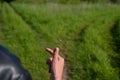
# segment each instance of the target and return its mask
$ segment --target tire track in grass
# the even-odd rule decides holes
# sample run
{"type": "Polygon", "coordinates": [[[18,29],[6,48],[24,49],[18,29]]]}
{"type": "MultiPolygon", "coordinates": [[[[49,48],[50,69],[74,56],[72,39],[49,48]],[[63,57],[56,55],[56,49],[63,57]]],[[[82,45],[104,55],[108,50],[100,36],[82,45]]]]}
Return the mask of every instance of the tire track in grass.
{"type": "MultiPolygon", "coordinates": [[[[17,15],[19,15],[24,22],[28,25],[29,25],[29,26],[34,33],[36,34],[39,39],[40,43],[45,49],[46,46],[47,48],[49,44],[49,47],[53,48],[57,46],[53,45],[57,43],[52,39],[54,38],[50,36],[50,33],[46,33],[48,32],[41,29],[43,28],[39,28],[41,25],[34,26],[39,23],[33,22],[33,24],[32,24],[30,19],[30,22],[25,20],[27,19],[24,17],[23,17],[22,13],[19,13],[19,9],[18,11],[12,4],[9,5],[13,8],[17,15]],[[34,25],[34,23],[35,23],[35,24],[34,25]]],[[[49,27],[48,30],[50,30],[49,27]]],[[[37,16],[32,16],[35,17],[37,16]]],[[[41,26],[44,27],[46,26],[41,26]]],[[[37,21],[37,20],[36,19],[36,21],[37,21]]],[[[43,22],[44,22],[44,21],[43,20],[43,22]]],[[[45,22],[46,22],[46,21],[45,20],[45,22]]]]}
{"type": "Polygon", "coordinates": [[[12,8],[6,3],[3,4],[2,13],[3,19],[2,19],[4,26],[5,27],[2,27],[1,31],[3,34],[1,35],[5,38],[2,41],[4,44],[6,46],[13,52],[20,57],[24,66],[27,67],[27,68],[31,73],[33,77],[33,80],[47,80],[49,79],[49,75],[46,70],[47,69],[46,66],[45,61],[44,61],[47,56],[48,55],[45,55],[43,50],[41,51],[40,49],[44,49],[40,46],[39,41],[39,40],[34,32],[30,29],[29,25],[28,25],[22,20],[20,16],[16,14],[12,8]]]}
{"type": "Polygon", "coordinates": [[[38,36],[37,32],[36,31],[35,29],[34,31],[34,26],[33,26],[25,21],[25,20],[17,11],[12,5],[13,4],[9,4],[9,5],[14,11],[18,16],[19,14],[19,16],[22,20],[23,22],[24,20],[25,24],[27,24],[36,35],[38,36]]]}
{"type": "MultiPolygon", "coordinates": [[[[63,42],[61,43],[63,43],[62,47],[64,47],[64,48],[63,48],[61,52],[64,53],[64,56],[66,52],[67,53],[66,49],[68,48],[65,48],[66,44],[67,46],[67,42],[65,41],[63,42]]],[[[67,77],[68,72],[67,74],[68,70],[67,72],[67,67],[65,69],[64,75],[65,73],[64,80],[65,80],[69,77],[67,77]]],[[[15,10],[17,9],[14,9],[18,15],[22,15],[15,10]]],[[[30,24],[26,21],[25,21],[28,25],[32,25],[30,24]]],[[[82,24],[84,26],[88,26],[86,24],[82,24]]],[[[22,17],[24,16],[21,16],[23,20],[26,20],[22,17]]],[[[90,19],[90,23],[93,22],[95,21],[91,21],[90,19]]],[[[68,64],[66,64],[64,65],[68,66],[68,64]]],[[[30,28],[33,29],[33,27],[30,28]]],[[[13,8],[14,8],[14,7],[13,6],[13,8]]],[[[99,15],[99,17],[100,17],[100,16],[99,15]]],[[[96,17],[95,16],[95,18],[96,18],[96,17]]],[[[93,18],[93,20],[94,20],[94,19],[93,18]]],[[[89,21],[88,22],[89,24],[89,21]]],[[[86,21],[86,23],[87,23],[87,22],[86,21]]],[[[84,27],[83,26],[83,28],[84,28],[84,27]]],[[[67,41],[68,41],[68,40],[67,39],[67,41]]]]}
{"type": "MultiPolygon", "coordinates": [[[[65,66],[64,73],[63,80],[67,80],[68,76],[67,75],[67,66],[66,68],[67,64],[65,62],[65,66]]],[[[62,49],[61,53],[64,53],[62,54],[67,53],[65,49],[67,49],[65,47],[66,45],[65,46],[66,42],[65,44],[64,42],[62,46],[64,47],[64,49],[62,49]]],[[[29,23],[25,21],[27,24],[32,25],[30,24],[29,23]]],[[[19,15],[22,15],[18,13],[16,13],[19,15]]],[[[22,16],[23,20],[26,20],[23,18],[22,16]]],[[[33,28],[34,27],[30,28],[33,29],[33,28]]],[[[16,10],[16,12],[17,12],[17,11],[16,10]]]]}
{"type": "MultiPolygon", "coordinates": [[[[67,51],[65,50],[66,48],[65,47],[67,45],[67,42],[66,41],[62,42],[63,45],[61,46],[64,47],[64,49],[62,49],[62,53],[64,53],[65,56],[65,53],[67,53],[67,51]]],[[[64,73],[65,75],[67,74],[66,72],[67,72],[67,70],[65,70],[65,73],[64,73]]],[[[27,21],[25,21],[27,24],[31,25],[31,24],[29,24],[27,21]]],[[[17,13],[18,15],[22,15],[20,13],[17,13]]],[[[23,20],[26,20],[23,18],[23,16],[22,16],[23,20]]],[[[65,78],[65,80],[68,78],[65,78]]],[[[67,77],[66,75],[65,77],[67,77]]],[[[32,27],[33,30],[33,27],[32,27]]],[[[68,65],[66,64],[66,65],[68,65]]],[[[13,7],[14,8],[14,7],[13,7]]],[[[17,11],[16,12],[17,12],[17,11]]],[[[85,25],[84,25],[85,26],[85,25]]],[[[87,26],[87,25],[86,25],[87,26]]],[[[83,28],[84,28],[84,27],[83,28]]],[[[65,68],[66,69],[66,68],[65,68]]]]}
{"type": "Polygon", "coordinates": [[[115,16],[114,14],[110,20],[109,17],[111,16],[109,15],[108,17],[104,17],[106,18],[104,21],[104,18],[99,18],[101,19],[97,20],[94,24],[89,25],[89,27],[88,27],[82,31],[81,30],[80,34],[75,42],[76,45],[74,46],[77,48],[75,52],[74,50],[74,54],[76,52],[75,56],[73,57],[72,55],[70,59],[72,59],[71,64],[72,64],[70,68],[70,70],[71,70],[73,71],[69,71],[69,72],[71,76],[69,79],[70,80],[74,80],[72,79],[79,80],[97,80],[95,79],[101,80],[105,80],[103,79],[110,80],[119,80],[118,77],[118,76],[114,70],[111,66],[110,62],[109,64],[108,55],[107,57],[108,53],[108,52],[104,51],[107,49],[101,46],[103,46],[104,43],[105,47],[106,46],[104,41],[103,42],[99,43],[99,39],[104,40],[104,34],[101,32],[104,32],[105,34],[106,30],[109,30],[111,29],[109,28],[113,26],[111,26],[113,22],[114,20],[115,22],[114,18],[115,20],[115,16]],[[104,26],[108,26],[108,29],[106,27],[104,26]],[[97,30],[94,29],[95,28],[97,27],[97,30]],[[109,18],[108,22],[107,19],[109,18]],[[101,24],[102,22],[103,24],[103,25],[101,24]],[[102,31],[99,30],[104,30],[102,31]],[[95,53],[97,52],[98,54],[95,53]],[[103,71],[105,70],[106,72],[103,71]],[[111,24],[109,24],[110,22],[111,24]],[[98,43],[97,41],[98,39],[98,43]],[[103,43],[102,45],[101,43],[102,43],[103,43]],[[92,29],[93,28],[93,31],[92,29]],[[98,34],[100,35],[97,35],[98,34]],[[80,54],[77,54],[78,53],[80,54]]]}
{"type": "MultiPolygon", "coordinates": [[[[30,7],[24,9],[24,7],[31,6],[26,4],[21,4],[21,5],[19,4],[17,5],[14,3],[11,4],[12,7],[13,7],[13,8],[16,11],[16,13],[22,17],[23,20],[24,20],[25,22],[30,25],[33,25],[31,27],[32,30],[35,30],[35,32],[37,32],[38,34],[41,33],[41,35],[47,35],[47,37],[51,38],[51,39],[55,37],[51,37],[51,35],[48,35],[48,34],[52,34],[52,33],[45,34],[45,32],[42,32],[42,31],[41,29],[40,26],[43,26],[38,24],[43,24],[41,23],[41,20],[40,20],[41,19],[41,16],[32,12],[32,11],[36,11],[36,13],[38,13],[37,10],[35,9],[35,7],[33,7],[33,4],[32,7],[30,8],[30,7]],[[36,10],[33,10],[31,11],[31,8],[32,8],[36,10]],[[29,15],[30,12],[31,11],[32,14],[29,15]],[[22,8],[20,7],[22,5],[22,8]],[[30,15],[33,17],[30,17],[30,15]],[[30,9],[30,11],[28,11],[30,9]],[[40,17],[40,19],[38,17],[40,17]],[[20,8],[20,11],[19,8],[20,8]],[[27,10],[25,11],[25,10],[27,10]],[[35,18],[37,18],[35,19],[35,18]],[[33,20],[31,21],[31,20],[33,20]],[[34,21],[36,21],[34,22],[34,21]],[[27,5],[27,6],[26,6],[27,5]],[[23,9],[22,8],[23,8],[23,9]],[[27,11],[28,11],[28,12],[27,11]],[[27,13],[26,13],[27,12],[27,13]],[[28,16],[27,15],[28,15],[28,16]],[[37,16],[36,16],[37,15],[37,16]],[[40,20],[40,21],[39,20],[40,20]],[[39,21],[39,22],[38,21],[39,21]],[[39,28],[38,27],[39,27],[39,28]],[[42,34],[43,33],[43,34],[42,34]]],[[[79,26],[80,23],[82,25],[86,24],[88,22],[91,21],[91,19],[93,19],[93,17],[98,17],[98,16],[106,14],[107,11],[108,14],[109,14],[110,10],[107,10],[107,8],[106,8],[106,12],[103,11],[102,9],[98,10],[98,12],[97,11],[95,11],[94,10],[92,11],[90,13],[88,12],[88,13],[84,13],[84,14],[82,14],[81,19],[79,21],[78,20],[77,21],[75,20],[75,22],[77,22],[78,21],[79,23],[77,23],[78,25],[74,25],[74,24],[76,24],[76,23],[74,23],[69,26],[73,27],[73,26],[71,26],[71,25],[74,25],[75,28],[73,28],[69,30],[67,29],[69,31],[71,30],[71,32],[73,32],[74,33],[75,32],[74,29],[79,29],[80,26],[79,26]],[[93,15],[93,14],[95,14],[93,15]],[[84,19],[82,20],[82,19],[84,19]],[[86,20],[84,21],[84,20],[86,20]],[[85,21],[87,21],[85,22],[85,21]],[[76,27],[76,26],[78,26],[76,27]],[[92,16],[91,16],[92,15],[92,16]]],[[[47,24],[47,21],[45,21],[46,19],[44,20],[44,15],[43,15],[43,21],[42,22],[46,22],[45,24],[47,24]]],[[[42,27],[47,27],[48,29],[49,27],[51,28],[52,26],[51,25],[48,27],[48,25],[42,27]]],[[[61,29],[62,31],[66,30],[66,28],[65,28],[67,26],[63,27],[64,29],[61,29]]],[[[67,33],[61,32],[64,33],[65,36],[67,33]]],[[[46,8],[45,9],[44,8],[43,9],[45,12],[46,8]]],[[[39,10],[39,6],[37,5],[39,10]]],[[[74,19],[78,17],[74,17],[74,19]]],[[[59,26],[61,27],[65,25],[59,26]]],[[[58,23],[59,25],[62,25],[58,23]]],[[[47,12],[48,14],[49,12],[47,12]]],[[[44,13],[45,15],[46,13],[44,13]]],[[[48,15],[46,15],[47,17],[48,15]]],[[[58,26],[57,24],[56,26],[58,26]]],[[[41,37],[42,39],[43,37],[41,37]]],[[[40,11],[38,10],[38,11],[40,11]]],[[[67,17],[67,15],[66,16],[67,17]]],[[[65,19],[67,19],[65,18],[65,19]]],[[[43,7],[43,6],[42,6],[43,7]]],[[[43,13],[43,12],[42,12],[43,13]]],[[[50,15],[51,16],[51,15],[50,15]]],[[[58,16],[59,17],[59,16],[58,16]]],[[[72,18],[71,18],[72,19],[72,18]]],[[[63,20],[64,21],[64,20],[63,20]]],[[[54,23],[55,24],[55,23],[54,23]]],[[[54,29],[54,28],[53,28],[54,29]]],[[[54,31],[53,31],[54,32],[54,31]]],[[[59,31],[58,31],[59,32],[59,31]]],[[[56,35],[55,35],[56,36],[56,35]]]]}
{"type": "MultiPolygon", "coordinates": [[[[70,38],[68,42],[68,40],[64,42],[63,46],[62,44],[63,48],[61,52],[62,53],[64,53],[65,63],[64,71],[63,76],[64,74],[63,79],[64,80],[68,80],[70,78],[68,77],[69,73],[68,73],[70,62],[69,64],[69,59],[67,58],[69,54],[66,54],[70,52],[69,51],[65,49],[68,49],[68,46],[71,46],[68,44],[73,42],[71,40],[74,40],[72,39],[70,40],[70,38]]],[[[88,24],[87,24],[82,27],[80,27],[82,28],[78,30],[82,31],[87,28],[88,24]]],[[[94,21],[95,20],[91,21],[90,23],[94,21]]]]}
{"type": "MultiPolygon", "coordinates": [[[[11,8],[12,6],[13,8],[17,14],[21,16],[21,17],[24,22],[30,26],[31,30],[32,30],[38,34],[39,32],[34,29],[34,25],[33,27],[32,24],[31,24],[26,21],[25,20],[23,17],[23,15],[22,17],[21,14],[16,11],[16,10],[11,4],[11,8]]],[[[63,76],[63,80],[67,80],[68,76],[67,75],[67,67],[65,67],[64,70],[63,76]]],[[[61,53],[65,53],[66,51],[67,50],[62,50],[61,53]]],[[[67,66],[66,62],[65,61],[65,66],[67,66]]],[[[65,45],[64,46],[65,48],[65,45]]]]}
{"type": "MultiPolygon", "coordinates": [[[[70,40],[74,40],[74,37],[71,38],[73,39],[68,39],[63,42],[62,43],[62,49],[61,54],[62,52],[65,59],[65,62],[64,73],[63,72],[64,77],[63,75],[63,80],[68,80],[68,74],[69,62],[68,63],[69,59],[67,58],[69,54],[66,54],[70,52],[67,50],[69,45],[70,46],[69,42],[70,43],[74,43],[70,40]]],[[[79,31],[83,31],[87,28],[90,23],[91,25],[91,22],[93,22],[97,19],[94,19],[86,24],[82,25],[82,26],[79,30],[79,31]]],[[[77,33],[76,32],[76,34],[77,34],[77,33]]],[[[73,35],[72,34],[72,36],[73,36],[73,35]]]]}
{"type": "MultiPolygon", "coordinates": [[[[24,16],[21,16],[21,14],[17,12],[15,8],[11,5],[11,6],[15,11],[18,15],[20,15],[22,19],[25,23],[29,25],[32,31],[33,29],[34,33],[35,31],[37,35],[39,32],[35,29],[33,28],[35,27],[31,25],[33,24],[31,24],[26,21],[25,20],[23,17],[24,16]]],[[[66,63],[68,62],[65,62],[65,66],[63,74],[63,80],[67,80],[68,79],[67,72],[67,66],[66,68],[67,64],[66,63]]],[[[64,54],[66,51],[65,49],[66,49],[65,46],[67,46],[63,44],[62,46],[64,47],[64,48],[60,53],[64,54]]],[[[44,35],[44,34],[43,33],[43,35],[44,35]]],[[[65,42],[65,44],[66,44],[66,43],[65,42]]],[[[63,54],[63,56],[64,56],[64,55],[63,54]]]]}
{"type": "MultiPolygon", "coordinates": [[[[62,49],[62,53],[64,53],[64,57],[66,62],[65,65],[66,66],[65,69],[64,69],[65,71],[64,71],[64,74],[65,76],[63,76],[64,77],[63,80],[68,80],[69,78],[68,78],[69,73],[68,73],[69,64],[70,64],[69,61],[71,58],[67,58],[70,55],[65,53],[69,53],[69,51],[72,51],[70,50],[68,51],[68,50],[66,50],[67,49],[67,46],[71,46],[71,45],[69,45],[69,43],[73,43],[74,44],[73,41],[71,41],[71,40],[77,40],[79,37],[75,38],[75,34],[74,37],[72,37],[72,39],[70,40],[70,39],[65,40],[65,42],[63,43],[62,47],[64,48],[62,49]],[[70,42],[69,42],[70,41],[70,42]]],[[[82,25],[82,27],[79,28],[79,30],[76,31],[76,34],[79,34],[80,33],[80,35],[82,35],[82,33],[84,33],[84,32],[89,26],[91,23],[94,23],[96,21],[97,18],[96,18],[87,23],[87,24],[82,25]],[[78,32],[80,32],[78,33],[78,32]]],[[[104,16],[101,16],[100,18],[104,16]]],[[[77,43],[76,45],[78,45],[77,43]]],[[[73,36],[73,35],[72,36],[73,36]]],[[[81,36],[82,37],[82,36],[81,36]]]]}
{"type": "MultiPolygon", "coordinates": [[[[76,41],[77,40],[79,39],[79,37],[77,37],[75,38],[76,35],[74,35],[74,37],[72,37],[72,39],[71,40],[69,39],[66,40],[66,42],[63,45],[64,48],[63,48],[63,53],[64,53],[64,55],[67,62],[66,64],[67,67],[66,67],[66,71],[65,74],[67,74],[67,78],[65,77],[65,80],[70,79],[70,78],[68,78],[69,73],[68,73],[69,72],[69,70],[67,70],[68,67],[70,69],[69,67],[69,64],[70,64],[69,61],[72,61],[70,59],[72,59],[73,57],[67,58],[69,56],[69,54],[65,54],[65,53],[70,53],[73,52],[74,53],[73,51],[71,51],[73,49],[65,50],[66,48],[65,48],[66,46],[71,46],[71,45],[69,45],[69,43],[75,44],[73,41],[74,39],[76,42],[78,41],[76,41]],[[71,51],[71,52],[68,51],[71,51]],[[72,41],[71,41],[72,40],[72,41]],[[69,42],[70,41],[70,42],[69,42]],[[66,72],[67,72],[67,73],[66,72]]],[[[90,22],[87,23],[87,24],[85,24],[81,27],[76,32],[77,35],[80,34],[80,37],[84,37],[84,36],[82,36],[86,30],[91,25],[91,23],[93,23],[96,22],[96,20],[98,17],[90,21],[90,22]],[[78,32],[79,32],[79,33],[78,32]]],[[[83,40],[80,39],[80,42],[82,42],[83,40]]],[[[78,42],[75,47],[78,46],[78,42]]],[[[104,18],[106,15],[104,15],[104,18]]],[[[101,18],[101,17],[103,17],[103,16],[100,17],[100,16],[99,17],[101,18]]],[[[108,14],[107,14],[108,15],[108,14]]],[[[110,14],[109,15],[110,15],[110,14]]],[[[72,35],[73,36],[73,35],[72,35]]]]}

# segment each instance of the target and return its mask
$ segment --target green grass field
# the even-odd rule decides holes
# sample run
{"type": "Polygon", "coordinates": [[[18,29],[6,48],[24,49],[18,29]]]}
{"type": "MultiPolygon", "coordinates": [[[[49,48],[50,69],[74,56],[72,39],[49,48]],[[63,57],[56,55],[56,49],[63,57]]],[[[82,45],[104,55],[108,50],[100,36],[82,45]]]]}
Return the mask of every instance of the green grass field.
{"type": "Polygon", "coordinates": [[[66,62],[65,61],[66,74],[63,76],[67,76],[68,80],[120,80],[120,45],[120,5],[104,4],[65,4],[48,3],[40,4],[15,3],[12,3],[8,4],[6,3],[0,4],[0,44],[4,45],[5,46],[12,52],[20,58],[22,63],[25,68],[29,70],[33,78],[33,80],[49,80],[50,73],[49,75],[48,70],[48,68],[46,64],[46,61],[49,57],[50,56],[45,50],[46,47],[49,47],[53,49],[56,47],[59,47],[61,51],[60,50],[60,55],[64,57],[66,62]]]}

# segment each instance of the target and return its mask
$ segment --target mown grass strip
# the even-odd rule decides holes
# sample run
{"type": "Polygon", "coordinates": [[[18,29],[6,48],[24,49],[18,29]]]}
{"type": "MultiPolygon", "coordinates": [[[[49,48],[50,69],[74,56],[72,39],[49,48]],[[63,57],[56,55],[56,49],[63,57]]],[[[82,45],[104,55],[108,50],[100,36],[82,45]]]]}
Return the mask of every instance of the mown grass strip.
{"type": "Polygon", "coordinates": [[[1,44],[5,45],[7,47],[14,53],[18,56],[19,56],[22,61],[23,65],[30,71],[33,77],[33,80],[48,80],[49,78],[49,77],[48,73],[46,69],[47,69],[47,67],[45,63],[47,55],[46,55],[44,50],[39,41],[38,37],[36,35],[26,23],[22,20],[20,16],[16,14],[12,8],[6,3],[4,3],[2,9],[2,19],[4,27],[1,27],[1,31],[3,39],[1,42],[1,44]]]}
{"type": "MultiPolygon", "coordinates": [[[[80,37],[76,39],[74,44],[77,44],[73,46],[77,49],[74,51],[73,51],[71,47],[70,50],[71,56],[69,60],[71,64],[69,67],[70,68],[69,72],[70,78],[69,76],[69,80],[101,80],[119,80],[119,76],[118,75],[112,66],[111,66],[109,57],[109,53],[106,47],[108,46],[108,41],[107,41],[109,37],[108,36],[108,32],[114,23],[114,22],[117,18],[116,14],[111,14],[112,15],[105,16],[107,17],[99,18],[97,21],[90,25],[89,26],[89,27],[83,30],[81,34],[77,36],[80,37]]],[[[118,16],[120,14],[118,13],[117,13],[118,16]]]]}

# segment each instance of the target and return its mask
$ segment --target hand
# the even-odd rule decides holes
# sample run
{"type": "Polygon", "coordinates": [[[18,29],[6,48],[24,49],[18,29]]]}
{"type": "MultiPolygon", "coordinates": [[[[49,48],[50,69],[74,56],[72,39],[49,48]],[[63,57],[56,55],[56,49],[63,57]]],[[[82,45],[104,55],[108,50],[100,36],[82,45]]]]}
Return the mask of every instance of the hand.
{"type": "Polygon", "coordinates": [[[54,77],[54,80],[62,80],[63,71],[64,65],[64,60],[59,54],[59,48],[56,48],[53,50],[49,48],[46,48],[46,52],[47,51],[53,56],[49,58],[47,62],[47,63],[49,66],[49,72],[53,75],[50,75],[54,77]]]}

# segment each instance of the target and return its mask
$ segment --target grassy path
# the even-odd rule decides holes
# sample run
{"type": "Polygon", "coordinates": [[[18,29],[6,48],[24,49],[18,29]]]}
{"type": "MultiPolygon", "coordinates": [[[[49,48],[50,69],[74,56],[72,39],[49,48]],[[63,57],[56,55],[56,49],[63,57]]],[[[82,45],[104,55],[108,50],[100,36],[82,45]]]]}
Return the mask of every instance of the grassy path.
{"type": "MultiPolygon", "coordinates": [[[[71,60],[70,60],[72,65],[70,66],[70,70],[69,72],[71,76],[70,76],[69,80],[74,80],[72,79],[81,80],[97,80],[95,79],[101,80],[105,80],[103,79],[110,80],[119,80],[118,78],[118,74],[114,70],[111,65],[109,60],[109,56],[108,56],[111,50],[107,50],[108,48],[107,49],[108,44],[107,40],[109,40],[108,32],[112,26],[113,26],[115,21],[118,17],[113,14],[111,14],[105,17],[101,18],[95,22],[93,23],[95,24],[90,24],[89,27],[86,28],[81,31],[80,35],[78,35],[77,39],[76,39],[74,44],[77,44],[75,45],[76,49],[77,50],[72,52],[77,52],[73,54],[75,55],[70,54],[72,55],[70,59],[73,59],[71,60]],[[111,19],[110,17],[112,15],[111,19]],[[78,71],[79,69],[79,73],[78,71]],[[77,75],[74,75],[75,74],[77,75]]],[[[70,49],[71,51],[71,48],[70,49]]]]}
{"type": "MultiPolygon", "coordinates": [[[[69,52],[69,51],[73,52],[74,50],[72,49],[71,50],[68,49],[69,47],[67,46],[72,46],[73,49],[73,45],[73,44],[77,44],[75,43],[71,44],[73,41],[70,40],[74,40],[75,35],[73,35],[77,33],[75,32],[78,32],[82,30],[86,30],[87,26],[91,24],[92,23],[94,23],[94,20],[98,20],[96,19],[102,17],[100,16],[105,16],[109,14],[113,13],[113,11],[109,10],[105,12],[98,11],[89,13],[89,14],[82,15],[81,18],[79,15],[80,19],[77,19],[75,18],[77,17],[73,16],[74,17],[72,18],[77,20],[74,20],[72,21],[75,22],[75,21],[79,23],[74,23],[72,24],[75,24],[74,27],[69,25],[70,26],[66,28],[64,27],[60,28],[58,27],[57,29],[61,30],[66,29],[63,31],[69,31],[67,32],[63,32],[62,35],[56,32],[59,31],[52,28],[56,28],[55,27],[58,26],[64,26],[64,24],[61,24],[59,22],[59,20],[57,18],[53,17],[51,21],[53,20],[54,22],[54,19],[58,20],[58,23],[57,21],[54,23],[52,23],[52,26],[51,26],[51,22],[50,24],[48,20],[47,22],[47,18],[49,21],[49,17],[46,18],[41,21],[42,19],[40,20],[36,18],[36,17],[40,17],[38,13],[37,16],[35,15],[37,14],[32,13],[34,14],[29,13],[31,14],[28,13],[27,15],[27,11],[23,11],[28,9],[27,8],[25,9],[23,8],[22,10],[21,5],[19,9],[20,10],[16,9],[20,6],[17,7],[14,6],[18,6],[14,4],[13,3],[13,7],[18,14],[22,16],[22,17],[25,21],[27,23],[34,26],[34,27],[31,28],[34,29],[37,33],[42,35],[47,35],[48,38],[57,39],[55,38],[60,37],[60,40],[63,40],[59,42],[60,41],[53,40],[52,42],[56,41],[55,42],[54,46],[55,45],[61,46],[59,47],[62,49],[61,53],[63,53],[67,61],[68,61],[68,63],[71,58],[71,57],[69,57],[73,55],[68,54],[69,52]],[[44,27],[48,28],[49,27],[51,27],[51,28],[50,30],[56,30],[52,32],[51,32],[44,30],[45,28],[44,27]],[[34,15],[34,17],[32,18],[29,16],[31,16],[34,15]],[[94,16],[90,16],[93,14],[95,14],[94,16]],[[60,25],[54,25],[55,23],[60,25]],[[65,35],[67,34],[67,38],[64,37],[66,37],[65,35]],[[43,28],[39,26],[45,26],[43,27],[43,28]],[[42,33],[44,32],[47,32],[44,34],[42,33]],[[42,32],[41,31],[42,29],[44,31],[42,32]],[[39,21],[34,20],[37,19],[39,21]],[[80,20],[82,22],[79,22],[80,20]],[[50,37],[53,36],[55,37],[50,37]],[[29,19],[31,18],[31,20],[29,19]],[[35,19],[34,18],[35,16],[35,19]],[[56,36],[57,35],[59,36],[56,36]],[[57,42],[59,43],[56,43],[57,42]],[[73,50],[73,51],[71,51],[72,50],[73,50]]],[[[79,74],[78,72],[75,76],[77,76],[75,77],[70,80],[75,79],[81,79],[76,77],[78,76],[77,75],[80,75],[79,74]]],[[[73,76],[74,76],[74,72],[75,71],[72,71],[73,73],[71,77],[69,79],[73,76]]],[[[71,61],[70,63],[66,66],[70,66],[72,65],[68,65],[71,64],[71,61]]],[[[64,70],[67,71],[64,73],[67,74],[69,73],[65,73],[69,71],[68,70],[64,70]]],[[[70,24],[73,22],[66,22],[69,24],[70,24]]],[[[64,20],[64,18],[63,16],[60,20],[62,20],[63,17],[64,20]]],[[[69,19],[71,20],[72,19],[68,18],[69,19]]],[[[78,46],[78,45],[79,44],[75,45],[78,46]]],[[[44,37],[39,37],[42,38],[44,37]]],[[[75,58],[72,57],[73,59],[75,58]]],[[[70,74],[71,76],[71,71],[70,74]]],[[[53,15],[55,15],[54,13],[53,15]]],[[[67,69],[66,67],[65,69],[67,69]]]]}
{"type": "MultiPolygon", "coordinates": [[[[48,47],[53,48],[57,46],[63,51],[59,52],[63,54],[60,54],[65,57],[66,63],[64,80],[97,80],[119,80],[117,69],[118,65],[112,66],[110,65],[114,62],[112,62],[111,56],[116,58],[119,56],[115,56],[111,55],[112,51],[109,45],[109,40],[111,40],[110,30],[114,25],[114,23],[118,17],[119,13],[119,9],[117,9],[114,7],[106,6],[108,7],[102,6],[104,7],[96,6],[91,6],[87,5],[91,8],[84,8],[84,10],[77,8],[74,6],[69,5],[67,6],[50,4],[37,6],[30,4],[31,5],[25,4],[16,4],[12,3],[10,7],[6,2],[2,8],[2,14],[3,18],[2,22],[4,27],[0,27],[0,37],[2,37],[2,39],[0,39],[0,43],[1,43],[6,46],[14,53],[21,58],[23,65],[30,71],[32,75],[34,80],[48,80],[50,75],[48,74],[47,69],[45,62],[48,57],[48,54],[44,51],[44,47],[48,47]]],[[[117,61],[118,62],[119,58],[117,61]]]]}
{"type": "MultiPolygon", "coordinates": [[[[78,19],[76,23],[72,23],[77,25],[74,25],[74,28],[73,26],[69,26],[68,28],[69,29],[64,31],[68,31],[70,32],[65,32],[62,34],[62,37],[57,33],[56,32],[56,31],[53,33],[47,33],[50,34],[48,37],[52,35],[52,36],[56,34],[59,35],[61,40],[62,38],[63,37],[63,39],[60,43],[59,41],[60,44],[58,44],[62,50],[61,53],[63,53],[65,59],[67,58],[69,54],[66,53],[68,53],[67,49],[70,44],[71,46],[71,40],[68,40],[72,38],[74,39],[74,36],[73,35],[77,32],[78,32],[83,28],[92,22],[98,18],[102,16],[104,16],[112,12],[110,11],[109,10],[105,12],[101,12],[101,11],[100,9],[100,14],[98,11],[94,12],[90,12],[89,14],[85,14],[78,19]],[[65,36],[66,38],[65,34],[69,35],[67,37],[66,39],[65,36]],[[93,16],[91,16],[91,14],[96,14],[93,16]],[[86,17],[87,16],[89,17],[86,17]],[[86,21],[83,21],[84,20],[86,21]],[[64,35],[64,38],[63,36],[64,35]]],[[[33,16],[29,14],[25,14],[24,11],[24,9],[22,10],[21,6],[20,9],[16,9],[19,7],[14,7],[18,5],[12,4],[15,11],[18,15],[21,15],[22,19],[25,20],[26,23],[30,25],[32,25],[32,29],[37,32],[37,33],[45,36],[45,34],[40,34],[42,33],[41,30],[40,26],[38,29],[38,23],[36,26],[35,22],[36,24],[37,22],[39,23],[41,22],[36,21],[36,22],[32,20],[33,19],[29,20],[29,17],[25,16],[28,15],[33,16]]],[[[67,66],[69,65],[67,61],[65,65],[64,76],[64,80],[67,80],[68,76],[66,75],[68,75],[67,71],[68,73],[67,66]]],[[[56,25],[55,27],[54,24],[60,24],[59,23],[59,22],[55,23],[54,23],[53,26],[55,29],[56,25]]],[[[70,24],[73,22],[69,22],[66,24],[70,24]]],[[[65,27],[61,27],[64,28],[59,30],[61,30],[65,29],[65,27]]],[[[64,26],[64,24],[61,24],[59,25],[64,26]]],[[[72,17],[75,19],[75,16],[72,17]]],[[[45,28],[47,25],[46,26],[43,25],[45,28]]],[[[33,17],[36,16],[35,14],[33,17]]],[[[48,24],[49,26],[49,23],[45,23],[48,24]]],[[[49,32],[48,30],[46,33],[49,32]]],[[[58,19],[56,18],[55,18],[56,20],[58,19]]],[[[53,37],[56,39],[55,37],[57,36],[53,37]]],[[[39,38],[44,38],[42,37],[41,37],[39,38]]],[[[51,25],[50,27],[52,27],[51,25]]],[[[70,15],[71,17],[71,14],[70,15]]]]}

